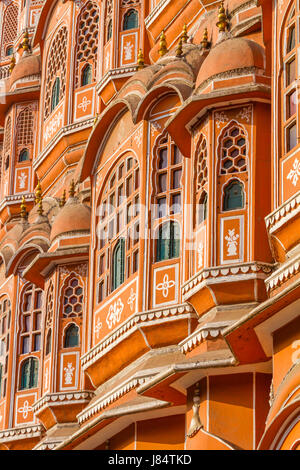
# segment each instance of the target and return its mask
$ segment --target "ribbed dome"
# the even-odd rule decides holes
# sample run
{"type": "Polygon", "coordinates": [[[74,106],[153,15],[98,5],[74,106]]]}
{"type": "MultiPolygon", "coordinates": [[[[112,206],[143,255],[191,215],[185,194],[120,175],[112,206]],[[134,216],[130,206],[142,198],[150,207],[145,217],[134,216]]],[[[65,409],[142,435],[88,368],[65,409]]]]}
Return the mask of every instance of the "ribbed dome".
{"type": "Polygon", "coordinates": [[[11,74],[10,81],[10,85],[11,85],[18,80],[22,79],[29,76],[39,74],[41,69],[40,56],[29,54],[27,55],[23,55],[15,66],[11,74]]]}
{"type": "Polygon", "coordinates": [[[50,238],[51,242],[57,237],[64,234],[72,232],[76,232],[89,231],[90,229],[91,209],[86,205],[79,202],[76,198],[73,198],[68,200],[68,201],[55,218],[53,222],[50,238]]]}
{"type": "Polygon", "coordinates": [[[264,69],[264,60],[265,56],[263,47],[257,43],[251,40],[243,38],[233,38],[221,42],[212,49],[203,63],[199,72],[196,83],[196,89],[207,80],[217,75],[239,69],[255,67],[260,69],[264,69]]]}

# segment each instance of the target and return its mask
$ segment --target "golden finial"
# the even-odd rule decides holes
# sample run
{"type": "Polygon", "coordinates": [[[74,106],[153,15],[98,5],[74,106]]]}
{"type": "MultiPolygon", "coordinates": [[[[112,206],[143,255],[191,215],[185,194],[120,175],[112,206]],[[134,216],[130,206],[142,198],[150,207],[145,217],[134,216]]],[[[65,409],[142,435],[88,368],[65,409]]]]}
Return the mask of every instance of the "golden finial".
{"type": "Polygon", "coordinates": [[[43,214],[43,203],[42,198],[39,200],[38,207],[39,205],[38,209],[38,213],[41,217],[43,214]]]}
{"type": "Polygon", "coordinates": [[[39,179],[38,182],[35,193],[35,203],[38,204],[41,199],[42,192],[41,187],[39,179]]]}
{"type": "Polygon", "coordinates": [[[69,194],[71,198],[72,196],[72,199],[75,195],[75,183],[73,179],[72,180],[70,186],[69,194]]]}
{"type": "Polygon", "coordinates": [[[218,20],[217,24],[216,24],[219,29],[220,32],[224,32],[228,26],[229,22],[227,16],[225,12],[224,5],[224,1],[222,1],[219,9],[218,16],[218,20]]]}
{"type": "Polygon", "coordinates": [[[23,220],[27,219],[27,216],[28,214],[26,209],[25,198],[23,195],[21,204],[20,209],[21,209],[20,212],[21,217],[23,220]]]}
{"type": "Polygon", "coordinates": [[[180,40],[177,47],[176,52],[176,57],[182,57],[183,53],[182,44],[182,39],[180,39],[180,40]]]}
{"type": "Polygon", "coordinates": [[[22,43],[22,46],[24,51],[28,51],[29,49],[29,38],[28,31],[25,31],[24,36],[22,43]]]}
{"type": "Polygon", "coordinates": [[[166,38],[164,32],[162,32],[160,37],[160,41],[159,54],[161,57],[165,55],[168,51],[167,47],[166,38]]]}
{"type": "Polygon", "coordinates": [[[138,68],[139,69],[143,69],[145,66],[144,62],[144,58],[143,54],[142,49],[139,49],[137,62],[138,68]]]}
{"type": "Polygon", "coordinates": [[[207,49],[209,45],[208,38],[208,31],[206,27],[203,34],[203,37],[201,43],[202,49],[207,49]]]}
{"type": "Polygon", "coordinates": [[[9,68],[10,75],[11,74],[16,64],[16,60],[14,56],[12,56],[9,68]]]}
{"type": "Polygon", "coordinates": [[[183,43],[187,43],[188,37],[187,30],[187,26],[188,25],[184,24],[181,37],[183,43]]]}
{"type": "Polygon", "coordinates": [[[59,201],[59,207],[61,207],[61,208],[65,205],[66,201],[66,190],[64,190],[63,194],[59,201]]]}
{"type": "Polygon", "coordinates": [[[93,129],[95,127],[98,121],[99,115],[97,112],[96,115],[94,119],[93,125],[93,129]]]}

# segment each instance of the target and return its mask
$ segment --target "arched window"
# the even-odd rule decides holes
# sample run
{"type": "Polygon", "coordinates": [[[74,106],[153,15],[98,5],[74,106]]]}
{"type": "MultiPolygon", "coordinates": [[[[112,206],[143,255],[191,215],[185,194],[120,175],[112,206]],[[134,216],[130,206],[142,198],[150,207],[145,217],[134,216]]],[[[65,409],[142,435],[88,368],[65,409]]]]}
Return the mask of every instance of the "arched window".
{"type": "Polygon", "coordinates": [[[28,354],[32,352],[40,351],[41,343],[41,332],[42,310],[42,297],[43,293],[41,289],[37,288],[31,283],[25,290],[22,295],[21,304],[20,331],[21,342],[20,343],[20,354],[28,354]]]}
{"type": "Polygon", "coordinates": [[[82,71],[81,78],[81,86],[84,86],[91,83],[92,81],[92,68],[91,64],[87,64],[83,69],[82,71]]]}
{"type": "Polygon", "coordinates": [[[47,62],[46,75],[45,95],[44,100],[44,120],[46,120],[57,104],[65,95],[66,83],[67,52],[68,34],[66,26],[60,28],[49,47],[49,57],[47,62]],[[55,81],[59,75],[60,82],[56,86],[55,81]],[[57,87],[54,90],[54,85],[57,87]]]}
{"type": "Polygon", "coordinates": [[[244,191],[243,184],[238,181],[235,180],[228,184],[229,185],[225,188],[224,195],[223,210],[225,211],[229,211],[237,209],[241,209],[244,208],[244,191]]]}
{"type": "Polygon", "coordinates": [[[156,261],[161,261],[174,258],[178,258],[180,253],[180,227],[178,223],[173,221],[171,221],[161,225],[158,230],[158,234],[156,256],[156,261]]]}
{"type": "Polygon", "coordinates": [[[139,165],[136,158],[129,156],[122,159],[111,171],[106,184],[103,189],[99,203],[100,212],[97,221],[97,243],[98,247],[97,260],[98,267],[97,272],[98,285],[97,294],[97,302],[100,303],[109,293],[115,289],[138,270],[139,260],[139,217],[140,207],[139,190],[140,182],[139,165]],[[118,266],[112,261],[118,259],[123,260],[122,265],[118,266]]]}
{"type": "Polygon", "coordinates": [[[64,347],[65,348],[78,347],[79,345],[79,327],[74,324],[72,324],[68,326],[68,327],[65,334],[64,347]]]}
{"type": "Polygon", "coordinates": [[[114,250],[113,255],[113,271],[112,290],[114,290],[118,288],[121,284],[123,284],[125,276],[125,243],[124,239],[120,239],[117,244],[114,250]]]}
{"type": "Polygon", "coordinates": [[[39,363],[37,358],[31,357],[22,362],[21,371],[20,390],[30,389],[32,388],[36,388],[38,384],[38,377],[39,363]]]}
{"type": "Polygon", "coordinates": [[[13,46],[8,46],[6,50],[6,56],[12,56],[14,51],[14,50],[13,46]]]}
{"type": "Polygon", "coordinates": [[[299,17],[297,21],[295,13],[295,7],[296,1],[287,19],[284,32],[283,45],[283,66],[282,89],[283,111],[284,109],[283,117],[284,133],[283,144],[285,153],[290,151],[298,144],[297,131],[297,84],[299,65],[299,55],[300,51],[299,46],[299,17]]]}
{"type": "Polygon", "coordinates": [[[11,307],[10,300],[6,298],[2,298],[0,302],[0,369],[0,399],[6,395],[6,388],[8,368],[9,342],[10,338],[11,307]]]}
{"type": "Polygon", "coordinates": [[[51,113],[56,108],[59,103],[60,97],[60,81],[59,77],[56,77],[52,88],[51,105],[51,113]]]}
{"type": "Polygon", "coordinates": [[[83,86],[85,84],[91,83],[97,70],[98,50],[99,26],[99,8],[96,1],[88,1],[83,7],[78,18],[77,37],[75,80],[75,87],[83,86]],[[88,62],[94,66],[90,65],[90,71],[87,70],[85,79],[89,81],[84,82],[83,72],[80,75],[81,65],[82,64],[88,62]]]}
{"type": "Polygon", "coordinates": [[[242,172],[247,171],[247,147],[245,131],[241,126],[234,122],[232,122],[228,127],[223,136],[221,144],[222,145],[221,152],[221,159],[220,172],[222,175],[242,172]]]}
{"type": "Polygon", "coordinates": [[[202,134],[197,145],[195,166],[196,172],[195,170],[196,188],[195,194],[196,202],[196,224],[198,225],[204,221],[207,217],[207,209],[208,197],[207,193],[208,189],[208,179],[207,156],[207,146],[205,137],[202,134]]]}
{"type": "Polygon", "coordinates": [[[51,350],[52,334],[52,330],[50,329],[47,334],[46,342],[45,355],[48,356],[46,355],[50,354],[51,350]]]}
{"type": "Polygon", "coordinates": [[[107,30],[107,36],[106,38],[107,42],[111,39],[112,35],[112,19],[110,19],[108,23],[107,30]]]}
{"type": "Polygon", "coordinates": [[[28,106],[19,113],[17,120],[17,147],[19,151],[25,148],[29,151],[32,147],[34,142],[34,113],[32,107],[28,106]]]}
{"type": "Polygon", "coordinates": [[[68,281],[64,291],[63,302],[63,317],[67,318],[71,318],[78,317],[82,316],[83,310],[83,287],[78,278],[74,276],[71,276],[68,281]]]}
{"type": "Polygon", "coordinates": [[[29,159],[29,151],[28,149],[25,149],[21,150],[21,151],[19,155],[19,162],[21,162],[28,161],[29,159]]]}
{"type": "Polygon", "coordinates": [[[125,13],[123,23],[123,31],[129,30],[138,28],[139,24],[138,16],[138,12],[136,10],[132,9],[125,13]]]}

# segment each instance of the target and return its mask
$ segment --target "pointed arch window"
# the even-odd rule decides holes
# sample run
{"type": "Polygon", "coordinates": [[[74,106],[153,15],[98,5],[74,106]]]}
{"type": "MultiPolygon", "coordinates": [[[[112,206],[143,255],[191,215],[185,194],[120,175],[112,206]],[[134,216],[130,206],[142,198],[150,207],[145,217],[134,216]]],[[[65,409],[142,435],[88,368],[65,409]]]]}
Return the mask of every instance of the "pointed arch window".
{"type": "Polygon", "coordinates": [[[76,325],[72,323],[72,324],[68,326],[65,334],[64,347],[65,348],[79,347],[79,327],[76,325]]]}
{"type": "Polygon", "coordinates": [[[12,56],[14,51],[14,50],[13,46],[8,46],[6,50],[6,56],[12,56]]]}
{"type": "Polygon", "coordinates": [[[111,39],[112,35],[112,25],[113,27],[112,19],[110,19],[108,23],[107,30],[107,35],[106,40],[107,42],[111,39]]]}
{"type": "Polygon", "coordinates": [[[24,162],[29,160],[29,151],[28,149],[25,149],[21,150],[21,151],[19,155],[19,162],[24,162]]]}
{"type": "Polygon", "coordinates": [[[42,305],[43,293],[41,289],[37,288],[31,283],[25,290],[22,295],[21,305],[20,330],[20,354],[27,354],[40,351],[41,343],[41,333],[42,311],[42,305]]]}
{"type": "Polygon", "coordinates": [[[7,55],[8,52],[11,52],[11,48],[17,36],[18,30],[18,6],[14,3],[12,3],[6,7],[4,12],[4,16],[2,22],[3,27],[2,32],[2,42],[1,40],[2,47],[1,49],[2,55],[7,55]]]}
{"type": "Polygon", "coordinates": [[[84,86],[89,84],[92,83],[92,68],[91,64],[87,64],[83,69],[82,71],[81,86],[84,86]]]}
{"type": "Polygon", "coordinates": [[[123,31],[134,29],[138,28],[139,24],[138,13],[138,11],[134,9],[132,9],[125,13],[123,23],[123,31]]]}
{"type": "Polygon", "coordinates": [[[50,329],[47,334],[46,342],[45,355],[48,356],[46,355],[50,354],[51,350],[52,334],[52,330],[50,329]]]}
{"type": "Polygon", "coordinates": [[[118,242],[114,250],[113,255],[113,277],[112,290],[114,290],[118,288],[121,284],[123,284],[125,277],[125,241],[122,237],[118,242]]]}
{"type": "Polygon", "coordinates": [[[11,311],[11,307],[10,300],[7,298],[2,299],[0,302],[0,365],[1,369],[0,384],[0,399],[6,395],[6,388],[8,369],[8,361],[9,349],[10,333],[11,311]]]}
{"type": "Polygon", "coordinates": [[[31,357],[22,362],[21,371],[20,390],[30,389],[32,388],[36,388],[38,384],[38,380],[39,362],[37,358],[31,357]]]}
{"type": "Polygon", "coordinates": [[[156,260],[157,262],[174,258],[178,258],[180,253],[180,228],[179,223],[172,221],[162,224],[158,229],[158,234],[156,256],[156,260]]]}
{"type": "Polygon", "coordinates": [[[224,194],[223,211],[229,211],[239,209],[243,209],[244,207],[244,187],[242,183],[236,180],[232,181],[225,189],[224,194]]]}
{"type": "Polygon", "coordinates": [[[201,224],[207,218],[208,190],[208,178],[207,155],[207,144],[204,135],[201,135],[197,145],[195,167],[195,176],[196,186],[195,190],[196,206],[196,215],[195,219],[197,225],[201,224]]]}
{"type": "Polygon", "coordinates": [[[51,107],[51,111],[52,113],[59,103],[60,97],[60,81],[59,77],[56,77],[52,88],[51,107]]]}

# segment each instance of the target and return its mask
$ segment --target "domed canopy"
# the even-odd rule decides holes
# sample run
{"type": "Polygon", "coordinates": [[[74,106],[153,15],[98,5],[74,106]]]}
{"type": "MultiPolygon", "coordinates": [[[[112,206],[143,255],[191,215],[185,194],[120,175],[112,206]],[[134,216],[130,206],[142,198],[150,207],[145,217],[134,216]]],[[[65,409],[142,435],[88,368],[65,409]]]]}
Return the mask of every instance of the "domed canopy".
{"type": "Polygon", "coordinates": [[[196,82],[196,88],[214,76],[236,70],[247,69],[255,67],[263,70],[265,66],[265,56],[263,47],[254,41],[243,38],[233,38],[221,42],[214,47],[208,55],[201,67],[196,82]]]}
{"type": "Polygon", "coordinates": [[[26,77],[34,75],[39,75],[41,68],[40,56],[32,54],[23,55],[15,66],[11,74],[10,81],[10,86],[17,81],[26,77]]]}
{"type": "Polygon", "coordinates": [[[71,198],[59,212],[55,218],[53,222],[50,238],[51,242],[57,237],[67,233],[82,232],[86,232],[90,230],[90,226],[91,212],[90,208],[86,205],[81,203],[75,198],[71,198]]]}

